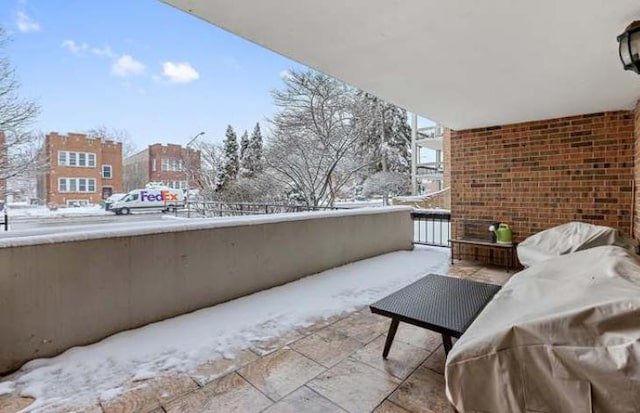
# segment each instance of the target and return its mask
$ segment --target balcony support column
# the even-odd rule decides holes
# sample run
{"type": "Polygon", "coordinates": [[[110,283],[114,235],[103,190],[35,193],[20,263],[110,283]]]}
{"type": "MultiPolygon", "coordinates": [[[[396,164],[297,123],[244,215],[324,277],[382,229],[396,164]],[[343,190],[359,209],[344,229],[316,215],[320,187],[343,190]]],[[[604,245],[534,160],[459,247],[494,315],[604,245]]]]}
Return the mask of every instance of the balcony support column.
{"type": "Polygon", "coordinates": [[[417,114],[412,112],[411,137],[411,191],[412,195],[417,195],[417,169],[418,155],[419,149],[417,143],[417,135],[418,131],[417,126],[417,114]]]}

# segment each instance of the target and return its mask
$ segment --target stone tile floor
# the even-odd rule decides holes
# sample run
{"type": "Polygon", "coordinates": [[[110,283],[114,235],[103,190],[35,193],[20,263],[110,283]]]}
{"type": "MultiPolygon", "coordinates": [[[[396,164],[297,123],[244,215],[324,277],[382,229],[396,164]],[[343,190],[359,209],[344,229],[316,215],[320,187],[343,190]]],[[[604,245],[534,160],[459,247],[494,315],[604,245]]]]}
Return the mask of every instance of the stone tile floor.
{"type": "MultiPolygon", "coordinates": [[[[439,334],[401,323],[387,361],[381,355],[390,319],[371,314],[367,307],[358,311],[318,322],[307,328],[290,332],[281,337],[260,343],[249,349],[236,352],[236,358],[211,360],[190,375],[166,373],[145,381],[129,383],[125,392],[107,403],[96,402],[87,406],[71,406],[59,411],[72,412],[148,412],[159,413],[198,412],[270,413],[299,412],[361,412],[392,413],[425,412],[432,413],[453,412],[445,397],[444,365],[445,357],[439,334]]],[[[471,262],[457,262],[449,271],[449,275],[499,284],[506,282],[512,273],[502,269],[482,267],[471,262]]],[[[33,399],[14,396],[0,396],[0,413],[16,412],[30,405],[33,399]]]]}

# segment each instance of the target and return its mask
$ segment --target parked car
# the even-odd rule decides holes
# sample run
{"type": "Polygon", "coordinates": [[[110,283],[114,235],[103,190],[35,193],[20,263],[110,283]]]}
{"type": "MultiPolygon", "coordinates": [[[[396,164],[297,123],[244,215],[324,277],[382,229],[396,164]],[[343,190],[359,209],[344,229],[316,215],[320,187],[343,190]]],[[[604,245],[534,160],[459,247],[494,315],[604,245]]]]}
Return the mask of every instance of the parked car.
{"type": "Polygon", "coordinates": [[[110,210],[112,204],[121,199],[128,194],[124,193],[114,193],[108,198],[106,200],[104,204],[105,210],[110,210]]]}

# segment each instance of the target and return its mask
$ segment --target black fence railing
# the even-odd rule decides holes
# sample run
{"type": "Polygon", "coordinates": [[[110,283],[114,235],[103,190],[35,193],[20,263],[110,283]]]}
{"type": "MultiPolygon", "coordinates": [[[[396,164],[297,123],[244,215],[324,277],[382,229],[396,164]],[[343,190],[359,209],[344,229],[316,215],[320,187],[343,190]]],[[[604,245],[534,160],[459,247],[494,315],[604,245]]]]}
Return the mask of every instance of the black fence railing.
{"type": "Polygon", "coordinates": [[[337,207],[296,205],[286,204],[240,203],[198,201],[194,202],[190,202],[190,212],[192,216],[209,217],[218,217],[239,216],[286,213],[335,210],[344,209],[337,207]]]}
{"type": "Polygon", "coordinates": [[[414,229],[414,244],[445,247],[450,247],[451,229],[451,215],[449,212],[431,211],[415,211],[411,213],[414,229]]]}

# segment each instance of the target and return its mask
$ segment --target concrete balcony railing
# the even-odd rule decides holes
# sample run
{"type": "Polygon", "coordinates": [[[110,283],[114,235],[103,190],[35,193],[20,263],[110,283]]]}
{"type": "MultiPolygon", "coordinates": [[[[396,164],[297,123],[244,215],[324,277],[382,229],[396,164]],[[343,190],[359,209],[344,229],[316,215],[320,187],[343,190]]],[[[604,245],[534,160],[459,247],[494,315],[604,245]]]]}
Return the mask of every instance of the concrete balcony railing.
{"type": "Polygon", "coordinates": [[[115,333],[220,303],[295,280],[299,278],[351,262],[394,251],[411,249],[413,233],[409,207],[384,208],[191,221],[88,233],[72,233],[0,240],[0,249],[0,354],[0,373],[11,371],[30,359],[53,356],[71,347],[91,343],[115,333]]]}

